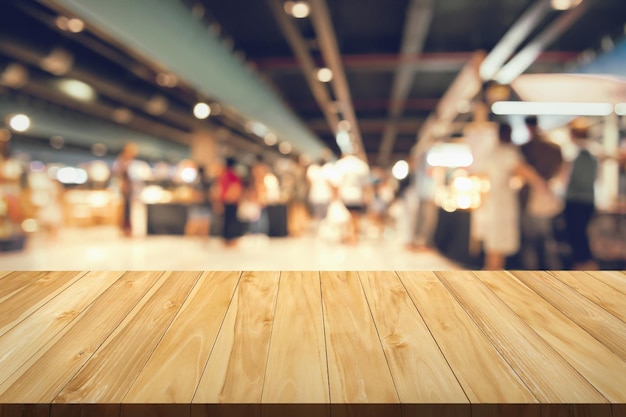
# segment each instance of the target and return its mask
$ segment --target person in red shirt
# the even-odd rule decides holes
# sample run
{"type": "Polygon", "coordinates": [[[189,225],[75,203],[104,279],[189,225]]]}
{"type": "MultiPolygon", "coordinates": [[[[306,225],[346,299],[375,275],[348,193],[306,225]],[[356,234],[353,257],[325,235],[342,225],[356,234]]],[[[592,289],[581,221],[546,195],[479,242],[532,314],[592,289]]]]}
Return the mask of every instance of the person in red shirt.
{"type": "Polygon", "coordinates": [[[226,165],[222,173],[217,180],[217,200],[216,209],[223,212],[223,221],[222,236],[226,246],[234,246],[241,235],[242,226],[237,216],[238,207],[242,194],[243,187],[241,178],[237,174],[234,169],[236,162],[235,158],[229,157],[226,161],[226,165]]]}

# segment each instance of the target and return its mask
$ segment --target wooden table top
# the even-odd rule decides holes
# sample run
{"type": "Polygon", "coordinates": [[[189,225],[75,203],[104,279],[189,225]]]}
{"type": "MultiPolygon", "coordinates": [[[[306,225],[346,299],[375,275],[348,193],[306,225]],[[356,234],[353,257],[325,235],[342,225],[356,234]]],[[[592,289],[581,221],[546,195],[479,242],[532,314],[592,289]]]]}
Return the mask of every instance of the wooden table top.
{"type": "Polygon", "coordinates": [[[619,271],[583,272],[473,272],[469,271],[423,272],[235,272],[92,271],[22,272],[4,271],[0,273],[0,416],[34,415],[41,416],[129,416],[180,415],[198,417],[226,415],[371,416],[571,416],[626,417],[626,273],[619,271]]]}

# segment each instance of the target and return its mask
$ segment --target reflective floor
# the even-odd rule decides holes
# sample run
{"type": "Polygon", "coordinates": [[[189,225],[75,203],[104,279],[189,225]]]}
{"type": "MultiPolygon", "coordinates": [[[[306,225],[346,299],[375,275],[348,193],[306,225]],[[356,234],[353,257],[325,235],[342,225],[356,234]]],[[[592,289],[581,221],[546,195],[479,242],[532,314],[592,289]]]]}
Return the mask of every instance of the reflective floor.
{"type": "Polygon", "coordinates": [[[56,239],[50,239],[44,236],[32,236],[27,243],[26,249],[20,252],[0,252],[0,270],[443,270],[460,269],[457,265],[435,252],[414,253],[405,250],[399,240],[392,237],[366,239],[355,245],[347,245],[323,241],[313,236],[294,238],[278,238],[244,237],[235,248],[226,248],[218,238],[203,239],[194,237],[172,236],[152,236],[124,239],[114,227],[96,227],[95,228],[63,229],[56,239]]]}

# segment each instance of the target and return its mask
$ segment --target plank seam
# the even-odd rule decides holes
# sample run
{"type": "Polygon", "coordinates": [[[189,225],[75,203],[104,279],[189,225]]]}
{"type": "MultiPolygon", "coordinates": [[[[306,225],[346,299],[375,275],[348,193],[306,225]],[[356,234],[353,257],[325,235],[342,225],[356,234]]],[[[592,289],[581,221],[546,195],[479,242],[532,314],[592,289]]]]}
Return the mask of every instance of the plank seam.
{"type": "MultiPolygon", "coordinates": [[[[117,326],[112,329],[110,333],[101,339],[102,340],[89,356],[79,368],[68,380],[53,397],[52,402],[53,403],[65,389],[74,379],[78,375],[82,372],[82,371],[90,362],[93,357],[107,341],[115,332],[128,316],[128,314],[123,318],[121,319],[117,326]]],[[[155,281],[155,283],[145,291],[141,297],[139,297],[134,305],[129,311],[129,313],[133,311],[150,291],[153,287],[161,278],[165,274],[162,272],[155,281]]],[[[127,270],[120,279],[129,273],[127,270]]]]}
{"type": "Polygon", "coordinates": [[[162,341],[165,336],[171,328],[172,325],[180,314],[183,307],[189,298],[194,289],[198,285],[202,272],[200,271],[192,271],[198,274],[194,283],[191,287],[184,299],[181,303],[176,313],[168,324],[151,351],[140,370],[136,374],[133,379],[132,383],[130,383],[126,391],[121,398],[122,398],[121,402],[123,403],[126,397],[134,385],[137,380],[139,376],[145,368],[146,364],[148,363],[162,341]]]}
{"type": "MultiPolygon", "coordinates": [[[[435,272],[435,275],[442,284],[446,290],[461,308],[473,323],[478,330],[486,339],[491,345],[497,353],[508,366],[517,377],[520,382],[528,391],[535,399],[537,403],[541,403],[536,394],[530,388],[527,384],[525,380],[520,376],[517,370],[509,361],[498,348],[493,342],[491,338],[485,332],[482,328],[476,321],[472,314],[468,311],[463,304],[458,298],[454,292],[450,290],[449,286],[446,283],[446,279],[441,279],[440,274],[442,272],[435,272]]],[[[507,304],[506,307],[510,309],[507,304]]],[[[480,281],[483,286],[484,284],[480,281]]]]}
{"type": "Polygon", "coordinates": [[[328,397],[329,401],[328,408],[328,416],[330,416],[332,408],[331,405],[332,403],[330,381],[330,374],[328,352],[328,346],[327,341],[326,326],[325,311],[323,299],[322,277],[320,271],[317,271],[320,293],[320,298],[322,318],[322,325],[324,337],[324,350],[326,361],[327,382],[328,390],[328,397]]]}
{"type": "MultiPolygon", "coordinates": [[[[583,272],[587,275],[600,282],[608,286],[615,291],[619,292],[622,294],[626,295],[626,291],[625,293],[622,289],[616,287],[610,283],[601,279],[596,275],[599,274],[603,274],[604,271],[581,271],[583,272]]],[[[619,271],[620,273],[626,275],[623,271],[619,271]]]]}
{"type": "Polygon", "coordinates": [[[402,403],[391,368],[385,349],[384,345],[382,341],[381,336],[372,311],[371,305],[363,286],[361,274],[359,271],[356,271],[359,282],[359,286],[361,290],[362,295],[365,299],[370,316],[378,337],[379,343],[383,353],[389,374],[390,374],[398,402],[401,406],[402,403]]]}
{"type": "MultiPolygon", "coordinates": [[[[202,372],[199,376],[198,383],[191,398],[191,404],[193,405],[200,383],[202,380],[207,368],[209,360],[211,357],[216,343],[218,339],[222,329],[225,319],[227,316],[239,287],[243,273],[243,271],[238,271],[239,275],[237,282],[234,287],[227,307],[224,312],[220,325],[216,333],[210,350],[203,368],[202,372]]],[[[190,409],[194,407],[192,406],[190,409]]]]}
{"type": "Polygon", "coordinates": [[[471,404],[469,397],[466,392],[457,375],[453,368],[449,362],[440,345],[438,341],[435,337],[427,323],[422,314],[404,283],[397,271],[394,271],[394,273],[403,287],[409,299],[415,308],[418,314],[436,345],[438,349],[455,378],[458,384],[461,389],[467,400],[467,405],[471,404]]]}
{"type": "MultiPolygon", "coordinates": [[[[82,316],[83,316],[85,312],[89,310],[102,294],[103,294],[116,283],[121,279],[124,274],[122,273],[115,282],[111,283],[99,296],[94,298],[91,303],[85,306],[82,311],[69,321],[55,333],[45,342],[30,356],[23,362],[26,363],[32,358],[42,351],[46,344],[53,340],[66,329],[82,316]]],[[[89,272],[87,271],[82,275],[77,280],[67,287],[60,293],[55,296],[50,301],[59,296],[64,292],[77,283],[81,279],[85,277],[89,272]]],[[[9,379],[17,372],[21,369],[23,365],[18,367],[15,371],[2,380],[0,380],[0,384],[2,384],[9,379]]],[[[4,336],[7,333],[0,335],[0,337],[4,336]]]]}
{"type": "Polygon", "coordinates": [[[259,404],[262,404],[263,395],[265,390],[265,383],[267,374],[267,370],[272,343],[273,331],[274,326],[276,319],[276,309],[279,297],[280,291],[281,282],[283,277],[282,271],[279,271],[278,283],[277,284],[275,299],[274,308],[272,316],[273,317],[271,325],[270,334],[268,344],[265,364],[261,391],[259,404]]]}
{"type": "MultiPolygon", "coordinates": [[[[579,327],[617,356],[622,359],[626,361],[626,356],[622,352],[618,352],[601,340],[595,335],[590,332],[583,324],[573,319],[570,315],[563,312],[561,308],[545,296],[539,291],[527,284],[515,274],[507,271],[507,275],[508,274],[514,277],[528,287],[551,305],[556,309],[560,311],[579,327]]],[[[594,302],[588,299],[583,295],[572,289],[574,292],[606,312],[610,316],[616,319],[622,323],[625,323],[623,321],[606,310],[594,302]]],[[[548,276],[552,276],[552,274],[548,273],[548,276]]],[[[565,285],[569,288],[572,288],[564,284],[565,285]]],[[[560,280],[557,281],[561,282],[560,280]]]]}

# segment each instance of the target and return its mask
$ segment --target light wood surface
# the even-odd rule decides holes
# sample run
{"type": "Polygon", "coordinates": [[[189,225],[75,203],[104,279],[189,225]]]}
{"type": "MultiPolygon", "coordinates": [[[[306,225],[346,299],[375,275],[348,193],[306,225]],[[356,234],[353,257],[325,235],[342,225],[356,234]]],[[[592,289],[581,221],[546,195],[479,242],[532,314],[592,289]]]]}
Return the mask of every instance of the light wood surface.
{"type": "Polygon", "coordinates": [[[0,275],[0,417],[27,416],[55,417],[242,416],[327,416],[559,417],[563,416],[626,417],[626,275],[621,271],[569,272],[559,271],[469,272],[347,272],[245,271],[20,272],[2,271],[0,275]]]}

